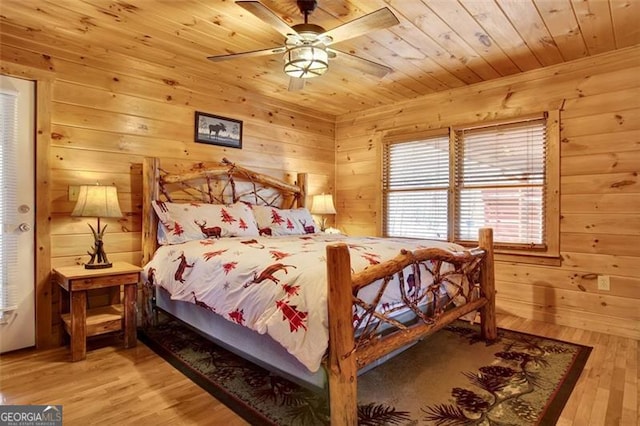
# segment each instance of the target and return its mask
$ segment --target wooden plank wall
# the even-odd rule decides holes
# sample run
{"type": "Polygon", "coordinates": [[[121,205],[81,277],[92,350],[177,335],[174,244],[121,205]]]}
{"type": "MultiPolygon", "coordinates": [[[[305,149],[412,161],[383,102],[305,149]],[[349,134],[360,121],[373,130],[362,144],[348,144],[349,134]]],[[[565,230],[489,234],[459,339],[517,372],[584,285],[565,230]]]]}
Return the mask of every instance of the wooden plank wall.
{"type": "MultiPolygon", "coordinates": [[[[217,162],[224,158],[268,174],[294,181],[297,172],[309,172],[309,194],[333,193],[335,162],[335,117],[257,96],[210,81],[182,76],[179,71],[140,60],[134,65],[116,55],[80,56],[58,47],[3,34],[0,46],[0,58],[5,74],[18,67],[46,71],[52,82],[49,167],[50,173],[50,247],[52,267],[74,264],[89,260],[87,253],[93,242],[86,219],[69,217],[75,202],[68,199],[69,186],[96,183],[117,185],[123,219],[103,219],[107,226],[104,241],[109,260],[141,264],[141,176],[139,166],[144,156],[157,156],[172,169],[183,169],[199,162],[217,162]],[[244,134],[242,150],[194,143],[194,114],[195,110],[242,120],[244,134]]],[[[48,321],[51,334],[38,333],[38,339],[45,347],[58,339],[56,289],[52,289],[54,306],[47,311],[40,302],[38,321],[48,321]]],[[[48,297],[50,288],[42,291],[48,297]]]]}
{"type": "MultiPolygon", "coordinates": [[[[85,220],[68,216],[74,204],[67,197],[68,186],[97,182],[118,186],[121,205],[126,216],[121,221],[107,220],[106,250],[112,260],[140,261],[140,176],[131,168],[145,156],[157,156],[178,168],[200,161],[218,161],[222,156],[259,170],[289,178],[299,171],[310,171],[310,193],[331,192],[337,179],[338,226],[351,235],[376,234],[379,226],[379,132],[386,129],[424,129],[514,116],[562,106],[561,235],[562,266],[556,267],[499,262],[497,266],[498,308],[519,316],[639,338],[638,304],[640,296],[640,188],[637,175],[640,164],[639,51],[638,47],[428,96],[411,101],[339,117],[336,124],[334,117],[219,85],[216,81],[182,75],[178,69],[161,67],[148,60],[126,58],[115,53],[99,55],[49,40],[44,33],[35,39],[24,39],[7,31],[0,42],[0,60],[50,74],[52,87],[49,171],[51,266],[71,265],[83,258],[92,241],[85,220]],[[241,151],[193,143],[193,113],[197,110],[244,120],[244,146],[241,151]],[[611,291],[597,291],[596,275],[611,275],[611,291]]],[[[51,335],[58,333],[52,317],[51,335]]]]}
{"type": "Polygon", "coordinates": [[[640,47],[634,47],[510,77],[426,96],[407,102],[338,117],[336,129],[336,162],[338,227],[352,236],[377,234],[380,223],[380,134],[395,129],[408,132],[521,115],[551,109],[561,109],[561,203],[560,236],[561,266],[548,266],[500,261],[496,263],[497,310],[523,317],[640,339],[640,187],[638,175],[640,165],[640,47]],[[611,276],[610,291],[597,290],[598,274],[611,276]]]}

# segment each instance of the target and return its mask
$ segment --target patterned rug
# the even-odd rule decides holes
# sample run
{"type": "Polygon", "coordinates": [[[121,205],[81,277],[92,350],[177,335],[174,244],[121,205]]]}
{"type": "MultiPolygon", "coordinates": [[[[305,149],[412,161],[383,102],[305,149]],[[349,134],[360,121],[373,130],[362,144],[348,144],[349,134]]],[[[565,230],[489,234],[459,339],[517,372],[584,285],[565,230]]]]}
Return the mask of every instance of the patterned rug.
{"type": "MultiPolygon", "coordinates": [[[[358,380],[359,424],[372,426],[385,425],[546,425],[555,424],[589,356],[592,348],[551,339],[500,329],[498,342],[488,345],[479,339],[479,328],[464,322],[458,322],[424,340],[392,359],[360,376],[358,380]]],[[[196,383],[209,392],[253,425],[328,425],[329,410],[326,395],[312,392],[265,370],[211,343],[176,320],[163,317],[159,327],[140,334],[140,339],[196,383]]]]}

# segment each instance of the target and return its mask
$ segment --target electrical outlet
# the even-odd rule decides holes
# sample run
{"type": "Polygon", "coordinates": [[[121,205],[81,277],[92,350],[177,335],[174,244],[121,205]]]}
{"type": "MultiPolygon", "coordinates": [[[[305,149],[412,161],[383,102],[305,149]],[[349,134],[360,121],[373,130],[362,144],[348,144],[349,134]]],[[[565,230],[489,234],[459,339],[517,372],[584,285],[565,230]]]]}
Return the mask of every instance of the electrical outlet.
{"type": "Polygon", "coordinates": [[[610,289],[610,277],[606,275],[598,275],[597,280],[598,289],[600,290],[609,291],[610,289]]]}

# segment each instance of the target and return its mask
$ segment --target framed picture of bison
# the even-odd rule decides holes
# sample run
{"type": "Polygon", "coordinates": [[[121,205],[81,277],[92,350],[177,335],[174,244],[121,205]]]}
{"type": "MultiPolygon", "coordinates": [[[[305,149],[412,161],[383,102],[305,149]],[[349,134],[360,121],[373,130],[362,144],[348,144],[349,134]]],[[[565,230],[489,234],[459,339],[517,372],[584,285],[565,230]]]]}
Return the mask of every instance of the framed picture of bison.
{"type": "Polygon", "coordinates": [[[217,145],[242,149],[242,121],[196,111],[195,114],[195,142],[217,145]]]}

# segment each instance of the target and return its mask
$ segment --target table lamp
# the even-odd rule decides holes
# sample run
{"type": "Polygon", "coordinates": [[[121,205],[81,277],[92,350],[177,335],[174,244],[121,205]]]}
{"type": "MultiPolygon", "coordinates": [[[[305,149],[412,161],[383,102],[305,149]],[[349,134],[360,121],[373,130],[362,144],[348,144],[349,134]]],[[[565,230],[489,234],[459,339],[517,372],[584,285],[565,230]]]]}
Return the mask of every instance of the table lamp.
{"type": "Polygon", "coordinates": [[[312,204],[311,213],[316,214],[321,216],[321,223],[320,228],[323,233],[326,228],[326,219],[325,215],[332,214],[337,214],[334,206],[333,199],[331,194],[321,194],[319,195],[314,195],[312,200],[312,204]]]}
{"type": "Polygon", "coordinates": [[[103,246],[103,236],[107,225],[101,228],[100,221],[101,217],[112,217],[119,218],[123,216],[119,206],[117,194],[117,190],[115,186],[96,185],[85,185],[80,186],[77,203],[70,216],[85,217],[97,217],[97,228],[93,228],[91,224],[88,224],[94,236],[94,243],[93,252],[87,252],[91,257],[88,263],[83,266],[87,269],[99,269],[112,267],[112,263],[109,262],[103,246]]]}

